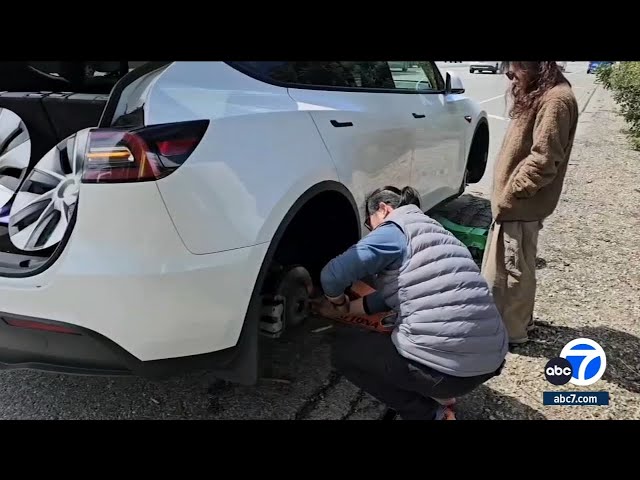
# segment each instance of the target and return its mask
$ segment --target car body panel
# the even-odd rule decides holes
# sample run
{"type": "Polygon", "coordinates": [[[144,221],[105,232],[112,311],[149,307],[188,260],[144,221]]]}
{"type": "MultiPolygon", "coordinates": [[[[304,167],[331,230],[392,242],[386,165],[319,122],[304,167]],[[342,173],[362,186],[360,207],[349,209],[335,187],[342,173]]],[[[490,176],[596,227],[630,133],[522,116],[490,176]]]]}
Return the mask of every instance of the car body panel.
{"type": "Polygon", "coordinates": [[[187,62],[173,64],[158,80],[148,101],[147,122],[163,123],[177,117],[180,121],[207,118],[212,122],[198,147],[184,165],[171,175],[159,181],[158,186],[171,217],[190,252],[204,254],[245,247],[269,241],[287,210],[308,188],[321,181],[338,179],[334,166],[310,116],[295,103],[284,88],[269,85],[250,78],[221,62],[187,62]],[[191,78],[198,78],[196,86],[181,94],[182,85],[191,85],[191,78]],[[216,78],[216,82],[205,82],[203,78],[216,78]],[[177,96],[180,101],[170,99],[177,96]]]}
{"type": "Polygon", "coordinates": [[[463,180],[467,157],[465,150],[466,141],[468,137],[469,123],[465,120],[465,116],[474,114],[465,96],[456,94],[425,93],[416,96],[420,111],[427,115],[424,121],[424,135],[418,136],[415,159],[413,163],[411,185],[420,191],[422,207],[427,210],[456,193],[463,180]]]}
{"type": "Polygon", "coordinates": [[[308,111],[323,139],[332,158],[340,181],[351,191],[360,211],[360,215],[364,219],[364,200],[366,195],[381,186],[391,184],[404,186],[409,184],[412,159],[416,142],[412,112],[414,95],[393,93],[358,93],[289,88],[289,93],[300,109],[308,111]],[[354,125],[345,127],[334,127],[332,121],[350,123],[354,125]]]}
{"type": "Polygon", "coordinates": [[[153,360],[205,353],[231,347],[237,342],[253,285],[268,244],[211,255],[193,255],[184,247],[166,210],[156,183],[108,185],[83,185],[73,234],[64,251],[54,265],[39,275],[23,278],[0,278],[0,301],[2,311],[77,325],[101,334],[115,342],[140,360],[153,360]]]}

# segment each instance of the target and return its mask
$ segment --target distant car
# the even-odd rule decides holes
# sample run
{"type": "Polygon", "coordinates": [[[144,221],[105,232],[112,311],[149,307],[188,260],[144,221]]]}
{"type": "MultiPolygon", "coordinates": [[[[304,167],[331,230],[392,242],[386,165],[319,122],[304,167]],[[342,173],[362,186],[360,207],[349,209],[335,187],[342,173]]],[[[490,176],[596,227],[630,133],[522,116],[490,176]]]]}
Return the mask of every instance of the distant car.
{"type": "Polygon", "coordinates": [[[597,69],[601,67],[602,66],[611,65],[615,62],[609,61],[590,61],[588,66],[587,73],[588,74],[594,73],[597,69]]]}
{"type": "Polygon", "coordinates": [[[561,71],[564,72],[566,71],[567,66],[567,62],[565,61],[556,61],[556,63],[561,71]]]}
{"type": "Polygon", "coordinates": [[[497,61],[471,61],[469,68],[469,72],[473,74],[477,71],[489,71],[493,73],[499,73],[500,67],[501,62],[497,61]]]}
{"type": "Polygon", "coordinates": [[[389,68],[393,70],[400,70],[404,72],[408,71],[409,68],[414,67],[418,67],[417,62],[413,61],[401,62],[395,61],[397,62],[388,62],[389,68]]]}

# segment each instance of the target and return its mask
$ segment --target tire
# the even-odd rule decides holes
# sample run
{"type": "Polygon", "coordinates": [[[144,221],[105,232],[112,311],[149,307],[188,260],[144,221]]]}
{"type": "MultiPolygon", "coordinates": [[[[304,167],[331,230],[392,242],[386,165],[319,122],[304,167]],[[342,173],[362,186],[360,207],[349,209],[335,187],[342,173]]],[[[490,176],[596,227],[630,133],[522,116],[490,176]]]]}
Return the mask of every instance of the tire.
{"type": "Polygon", "coordinates": [[[474,75],[475,71],[474,69],[470,69],[469,71],[472,75],[473,73],[474,75]]]}
{"type": "Polygon", "coordinates": [[[492,217],[490,201],[487,199],[470,193],[466,193],[435,209],[430,212],[440,214],[449,220],[463,226],[489,229],[492,222],[492,217]]]}

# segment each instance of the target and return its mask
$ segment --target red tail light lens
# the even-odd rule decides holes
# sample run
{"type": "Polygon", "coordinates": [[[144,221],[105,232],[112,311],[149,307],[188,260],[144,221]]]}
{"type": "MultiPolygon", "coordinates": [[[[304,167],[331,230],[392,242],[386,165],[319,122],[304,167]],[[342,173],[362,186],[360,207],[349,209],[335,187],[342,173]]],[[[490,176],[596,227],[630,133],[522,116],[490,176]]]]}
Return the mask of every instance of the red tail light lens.
{"type": "Polygon", "coordinates": [[[157,125],[135,129],[98,129],[90,131],[82,179],[83,183],[116,183],[154,181],[167,176],[181,166],[196,148],[207,130],[209,124],[207,120],[157,125]]]}
{"type": "Polygon", "coordinates": [[[75,335],[79,335],[80,333],[72,329],[57,324],[53,324],[29,320],[9,319],[3,319],[5,323],[13,327],[36,330],[75,335]]]}

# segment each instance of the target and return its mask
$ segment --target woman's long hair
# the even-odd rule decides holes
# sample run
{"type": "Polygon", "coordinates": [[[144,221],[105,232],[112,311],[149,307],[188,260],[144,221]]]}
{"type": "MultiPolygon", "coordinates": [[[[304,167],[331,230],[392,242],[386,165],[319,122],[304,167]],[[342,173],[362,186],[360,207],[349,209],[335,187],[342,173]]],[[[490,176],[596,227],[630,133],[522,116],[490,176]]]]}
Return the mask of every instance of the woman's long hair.
{"type": "Polygon", "coordinates": [[[553,87],[561,83],[571,84],[563,74],[555,61],[531,62],[516,62],[511,61],[502,63],[502,71],[505,72],[512,66],[519,70],[526,71],[526,83],[512,82],[509,91],[511,97],[512,103],[509,113],[509,118],[515,118],[525,113],[535,109],[544,93],[553,87]]]}

